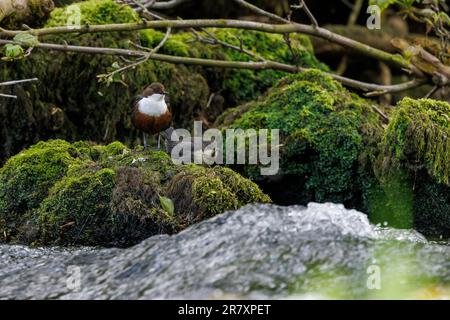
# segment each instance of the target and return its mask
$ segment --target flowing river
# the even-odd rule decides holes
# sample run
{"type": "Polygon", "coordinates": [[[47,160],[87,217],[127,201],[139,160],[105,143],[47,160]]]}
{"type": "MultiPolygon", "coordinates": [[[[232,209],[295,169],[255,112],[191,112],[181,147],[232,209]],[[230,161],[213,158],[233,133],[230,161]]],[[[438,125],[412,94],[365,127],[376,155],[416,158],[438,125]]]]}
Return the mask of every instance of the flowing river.
{"type": "Polygon", "coordinates": [[[176,235],[154,236],[133,247],[125,249],[71,248],[34,248],[5,245],[0,245],[0,299],[176,299],[231,298],[243,299],[286,298],[300,299],[331,298],[450,298],[450,244],[429,241],[413,230],[399,230],[371,225],[366,215],[357,211],[345,209],[342,205],[310,203],[307,207],[299,206],[282,207],[274,205],[248,205],[234,212],[227,212],[191,227],[176,235]]]}

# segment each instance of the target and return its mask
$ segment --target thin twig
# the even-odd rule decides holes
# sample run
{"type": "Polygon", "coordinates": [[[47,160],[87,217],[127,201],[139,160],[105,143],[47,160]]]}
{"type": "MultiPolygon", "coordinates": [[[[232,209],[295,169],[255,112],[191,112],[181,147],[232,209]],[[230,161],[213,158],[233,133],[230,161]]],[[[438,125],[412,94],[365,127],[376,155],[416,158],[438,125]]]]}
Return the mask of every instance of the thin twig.
{"type": "Polygon", "coordinates": [[[439,86],[434,86],[425,96],[424,98],[428,98],[427,99],[432,97],[437,91],[439,88],[439,86]]]}
{"type": "MultiPolygon", "coordinates": [[[[352,10],[347,22],[347,26],[349,27],[355,25],[356,22],[359,15],[361,11],[364,0],[356,0],[354,5],[352,6],[352,10]]],[[[348,55],[344,55],[341,59],[341,60],[336,70],[336,74],[343,75],[347,69],[348,65],[348,55]]]]}
{"type": "Polygon", "coordinates": [[[193,0],[172,0],[161,2],[163,1],[157,1],[151,0],[144,4],[145,7],[154,9],[159,10],[164,10],[171,9],[177,6],[187,2],[192,1],[193,0]]]}
{"type": "Polygon", "coordinates": [[[294,9],[301,9],[305,12],[309,19],[311,23],[314,28],[318,28],[319,26],[317,20],[311,12],[307,6],[304,0],[300,0],[299,3],[300,1],[299,5],[292,5],[291,8],[294,9]]]}
{"type": "Polygon", "coordinates": [[[0,86],[6,86],[15,85],[23,83],[32,82],[38,81],[38,78],[31,78],[33,79],[29,79],[17,80],[4,82],[0,83],[0,86]]]}
{"type": "Polygon", "coordinates": [[[12,95],[4,94],[0,93],[0,97],[8,98],[17,99],[18,97],[14,95],[12,95]]]}
{"type": "MultiPolygon", "coordinates": [[[[198,41],[207,44],[217,44],[229,49],[231,49],[247,55],[260,61],[264,61],[264,58],[252,52],[242,48],[243,47],[238,47],[224,41],[220,40],[214,35],[205,28],[199,29],[210,37],[210,40],[200,35],[194,28],[190,28],[190,30],[198,41]]],[[[155,14],[151,12],[138,0],[130,0],[141,8],[143,12],[149,15],[158,20],[166,20],[165,18],[159,15],[155,14]]]]}
{"type": "Polygon", "coordinates": [[[197,40],[201,42],[206,44],[217,45],[245,54],[257,60],[262,61],[263,61],[267,60],[263,57],[255,53],[243,48],[242,46],[236,46],[229,43],[221,40],[219,39],[213,34],[206,29],[202,27],[201,31],[205,33],[205,34],[209,36],[209,38],[204,37],[198,32],[194,29],[191,30],[196,37],[197,40]]]}
{"type": "Polygon", "coordinates": [[[247,9],[263,16],[265,16],[275,21],[283,23],[292,23],[287,19],[283,18],[275,14],[266,11],[258,7],[243,0],[233,0],[241,6],[247,9]]]}
{"type": "Polygon", "coordinates": [[[376,106],[375,105],[371,105],[372,109],[381,116],[381,118],[385,121],[383,122],[388,123],[390,119],[389,118],[389,117],[376,106]]]}
{"type": "Polygon", "coordinates": [[[107,74],[99,75],[97,77],[102,79],[105,78],[109,78],[117,74],[123,73],[124,72],[130,69],[133,69],[142,64],[146,62],[150,59],[152,55],[159,51],[160,48],[162,48],[169,38],[171,33],[171,28],[169,27],[166,32],[164,37],[156,47],[152,49],[147,48],[140,46],[142,49],[149,50],[149,52],[145,54],[144,58],[139,59],[136,61],[121,68],[115,70],[107,74]]]}
{"type": "Polygon", "coordinates": [[[206,110],[209,109],[210,106],[212,102],[214,97],[215,97],[216,93],[212,93],[209,98],[207,104],[205,108],[206,110]]]}

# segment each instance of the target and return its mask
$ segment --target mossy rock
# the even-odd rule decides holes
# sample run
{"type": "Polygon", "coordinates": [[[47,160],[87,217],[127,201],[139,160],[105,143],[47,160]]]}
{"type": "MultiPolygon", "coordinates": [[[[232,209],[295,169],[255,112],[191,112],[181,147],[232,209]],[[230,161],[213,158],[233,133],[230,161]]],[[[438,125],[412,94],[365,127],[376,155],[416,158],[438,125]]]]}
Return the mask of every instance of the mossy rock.
{"type": "Polygon", "coordinates": [[[449,182],[450,166],[450,103],[428,99],[421,99],[417,100],[406,98],[397,104],[392,114],[391,119],[382,140],[380,157],[377,161],[377,174],[381,185],[374,189],[370,196],[370,214],[376,222],[388,221],[391,226],[405,228],[414,227],[426,235],[450,237],[450,186],[449,182]],[[392,212],[397,212],[398,217],[392,220],[392,212]],[[398,210],[399,205],[402,209],[398,210]]]}
{"type": "MultiPolygon", "coordinates": [[[[169,92],[174,112],[174,126],[191,128],[194,118],[205,118],[212,123],[225,107],[253,99],[275,83],[284,74],[272,71],[239,71],[195,66],[175,65],[154,61],[147,62],[121,76],[114,77],[111,81],[99,83],[97,76],[107,73],[126,63],[115,56],[95,55],[36,50],[26,59],[0,64],[0,78],[7,79],[39,78],[39,82],[6,88],[6,93],[18,95],[18,100],[3,100],[0,109],[0,140],[3,147],[0,151],[0,162],[39,140],[60,138],[72,141],[89,140],[103,143],[120,140],[128,145],[140,144],[140,136],[130,122],[131,102],[134,96],[142,91],[145,86],[154,81],[159,81],[165,84],[169,92]],[[219,93],[213,103],[208,105],[210,94],[219,93]]],[[[127,5],[121,5],[112,0],[89,0],[58,8],[53,11],[44,26],[66,25],[76,6],[81,12],[81,24],[102,24],[139,22],[141,18],[127,5]]],[[[164,30],[141,30],[143,31],[84,34],[51,35],[40,37],[41,41],[75,45],[135,49],[130,42],[154,48],[164,36],[164,30]]],[[[210,29],[218,39],[230,40],[235,45],[242,39],[247,49],[283,62],[290,63],[294,60],[281,35],[267,35],[257,32],[210,29]]],[[[199,43],[190,32],[173,33],[166,44],[160,49],[159,53],[202,58],[249,60],[247,56],[218,46],[199,43]]],[[[292,36],[293,49],[299,59],[295,60],[298,64],[307,67],[327,68],[315,59],[309,40],[305,35],[292,36]]]]}
{"type": "Polygon", "coordinates": [[[437,182],[450,186],[450,103],[428,99],[413,100],[409,98],[405,98],[398,103],[393,114],[385,135],[383,143],[385,149],[384,168],[386,169],[398,167],[403,165],[413,170],[421,165],[437,182]]]}
{"type": "Polygon", "coordinates": [[[243,178],[238,174],[230,169],[218,166],[211,169],[199,166],[192,165],[188,165],[169,182],[167,192],[168,197],[174,199],[175,205],[175,209],[183,212],[183,216],[184,223],[191,224],[228,210],[234,210],[248,203],[255,203],[260,202],[267,203],[272,201],[267,195],[262,193],[257,185],[249,180],[243,178]]]}
{"type": "Polygon", "coordinates": [[[369,102],[349,92],[338,83],[318,70],[312,70],[301,74],[291,75],[283,79],[265,95],[259,99],[237,108],[228,110],[217,122],[218,126],[231,128],[280,129],[280,171],[276,177],[260,177],[259,166],[251,165],[232,167],[245,175],[260,181],[260,185],[269,193],[275,202],[287,204],[332,201],[360,208],[364,208],[364,189],[376,181],[371,166],[377,152],[377,145],[384,133],[379,117],[372,109],[369,102]]]}
{"type": "Polygon", "coordinates": [[[211,168],[194,165],[175,165],[166,153],[160,151],[130,150],[117,141],[105,147],[85,142],[70,143],[60,140],[50,140],[33,146],[8,160],[0,172],[0,229],[3,242],[50,245],[129,246],[155,234],[173,233],[203,219],[251,203],[272,201],[255,184],[227,168],[215,167],[211,168]],[[174,211],[168,210],[162,201],[173,202],[174,211]]]}

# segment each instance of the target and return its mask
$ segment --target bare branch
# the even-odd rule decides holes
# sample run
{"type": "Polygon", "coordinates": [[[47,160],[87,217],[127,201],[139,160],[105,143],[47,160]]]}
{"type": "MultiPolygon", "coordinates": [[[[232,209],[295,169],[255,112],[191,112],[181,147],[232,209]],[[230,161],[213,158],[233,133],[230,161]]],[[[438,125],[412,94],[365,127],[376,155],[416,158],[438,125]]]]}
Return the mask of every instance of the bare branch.
{"type": "MultiPolygon", "coordinates": [[[[194,28],[190,28],[191,31],[197,40],[203,43],[208,44],[213,44],[211,45],[217,44],[229,49],[231,49],[245,54],[258,60],[262,61],[266,60],[264,58],[252,52],[242,48],[243,47],[238,47],[221,40],[217,39],[214,35],[205,28],[199,29],[210,37],[209,39],[201,36],[194,28]]],[[[151,12],[138,0],[130,0],[141,8],[143,12],[149,15],[158,20],[167,20],[163,17],[158,15],[151,12]]]]}
{"type": "Polygon", "coordinates": [[[322,38],[349,48],[364,55],[387,63],[401,69],[411,70],[411,65],[402,57],[398,55],[394,55],[332,32],[321,27],[315,28],[309,25],[294,23],[279,24],[279,25],[247,21],[219,19],[199,19],[197,20],[174,20],[152,21],[143,21],[139,23],[110,24],[102,25],[66,26],[27,30],[28,31],[7,30],[0,28],[0,37],[13,37],[18,34],[29,33],[38,36],[53,34],[78,33],[110,32],[117,31],[130,31],[157,28],[168,28],[168,27],[180,29],[187,28],[205,28],[209,27],[226,28],[234,28],[281,34],[292,33],[301,33],[322,38]]]}
{"type": "Polygon", "coordinates": [[[160,48],[162,48],[169,38],[171,33],[171,28],[168,28],[164,37],[161,41],[156,47],[152,49],[139,46],[140,47],[146,51],[150,51],[149,52],[145,54],[145,56],[137,61],[127,65],[123,67],[106,74],[96,76],[101,79],[113,77],[114,75],[122,73],[130,69],[134,69],[135,68],[139,65],[149,60],[154,53],[158,52],[160,48]]]}
{"type": "Polygon", "coordinates": [[[291,8],[294,9],[302,9],[307,15],[312,24],[313,27],[317,28],[319,27],[318,23],[316,19],[307,6],[304,0],[300,0],[300,1],[299,5],[292,5],[291,8]]]}
{"type": "Polygon", "coordinates": [[[381,116],[381,117],[385,123],[388,123],[389,121],[389,117],[376,106],[375,105],[371,105],[372,109],[381,116]]]}
{"type": "Polygon", "coordinates": [[[0,97],[8,98],[17,99],[17,96],[13,95],[4,94],[0,93],[0,97]]]}
{"type": "Polygon", "coordinates": [[[207,44],[216,45],[220,45],[224,47],[247,55],[260,61],[265,61],[266,59],[265,58],[245,49],[241,46],[236,46],[229,43],[221,40],[219,39],[213,34],[207,30],[203,28],[202,27],[202,32],[203,32],[209,36],[209,38],[206,38],[202,36],[194,29],[192,29],[192,31],[196,37],[197,40],[203,43],[207,44]]]}
{"type": "MultiPolygon", "coordinates": [[[[352,10],[347,22],[347,26],[353,26],[356,22],[359,15],[361,11],[364,0],[356,0],[354,5],[352,6],[352,10]]],[[[336,70],[336,74],[343,75],[347,69],[348,65],[348,60],[349,60],[347,55],[344,55],[341,59],[341,60],[336,70]]]]}
{"type": "MultiPolygon", "coordinates": [[[[39,80],[36,78],[31,78],[33,79],[28,79],[18,80],[3,82],[0,83],[0,87],[3,86],[10,86],[25,83],[34,82],[39,80]]],[[[7,98],[17,99],[18,97],[15,95],[6,94],[0,93],[0,97],[7,98]]]]}
{"type": "MultiPolygon", "coordinates": [[[[174,64],[197,65],[208,67],[233,68],[238,69],[263,70],[270,69],[293,73],[305,72],[310,69],[267,60],[256,62],[228,61],[224,60],[204,59],[199,58],[183,57],[153,53],[149,59],[166,62],[174,64]]],[[[45,43],[39,43],[34,47],[52,50],[93,54],[101,54],[140,58],[146,58],[149,52],[125,49],[78,46],[64,45],[45,43]]],[[[326,73],[335,80],[340,81],[343,85],[365,91],[376,91],[380,94],[391,92],[398,92],[420,86],[428,81],[425,79],[417,79],[401,84],[389,86],[378,85],[359,81],[340,76],[330,73],[326,73]]],[[[0,39],[0,44],[5,44],[10,43],[15,44],[16,42],[9,40],[4,40],[0,39]]]]}
{"type": "Polygon", "coordinates": [[[369,83],[362,82],[357,80],[350,79],[342,76],[333,74],[332,76],[335,80],[339,81],[345,85],[353,88],[358,89],[365,91],[371,91],[365,95],[368,97],[371,97],[383,95],[389,93],[396,93],[415,88],[427,83],[427,79],[422,78],[420,79],[414,79],[410,81],[404,83],[393,85],[381,85],[369,83]]]}
{"type": "Polygon", "coordinates": [[[159,10],[168,10],[187,2],[191,1],[193,0],[178,0],[160,1],[148,0],[150,1],[144,1],[143,4],[145,7],[154,9],[159,10]]]}
{"type": "Polygon", "coordinates": [[[38,78],[31,78],[33,79],[29,79],[17,80],[4,82],[0,83],[0,86],[6,86],[15,85],[23,83],[32,82],[38,81],[38,78]]]}
{"type": "Polygon", "coordinates": [[[349,26],[356,24],[358,18],[360,14],[363,4],[364,4],[364,0],[356,0],[354,5],[352,7],[352,11],[348,19],[347,24],[349,26]]]}
{"type": "Polygon", "coordinates": [[[247,9],[263,16],[265,16],[275,21],[283,23],[292,23],[287,19],[285,19],[275,14],[266,11],[252,4],[251,4],[244,0],[233,0],[241,6],[247,9]]]}
{"type": "Polygon", "coordinates": [[[439,90],[439,86],[435,86],[423,97],[426,98],[430,98],[439,90]]]}
{"type": "Polygon", "coordinates": [[[138,12],[140,12],[144,10],[144,8],[149,8],[159,10],[167,10],[172,9],[184,3],[186,3],[193,0],[173,0],[165,1],[147,0],[139,1],[140,5],[136,4],[136,1],[132,0],[119,0],[119,2],[127,4],[138,12]]]}

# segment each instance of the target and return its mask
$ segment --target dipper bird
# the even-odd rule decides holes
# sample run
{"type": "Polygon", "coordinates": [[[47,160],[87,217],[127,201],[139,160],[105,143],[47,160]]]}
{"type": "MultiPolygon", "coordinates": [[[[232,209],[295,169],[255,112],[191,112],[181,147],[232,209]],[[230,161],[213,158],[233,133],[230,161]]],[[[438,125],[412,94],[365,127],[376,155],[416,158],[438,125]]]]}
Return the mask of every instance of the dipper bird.
{"type": "Polygon", "coordinates": [[[142,93],[143,94],[136,96],[133,102],[132,123],[138,129],[143,132],[143,136],[144,148],[148,147],[147,146],[146,134],[154,135],[158,133],[158,149],[160,149],[160,133],[170,127],[172,119],[172,115],[170,105],[168,101],[166,101],[167,92],[165,90],[164,86],[160,83],[155,82],[146,87],[142,93]]]}

